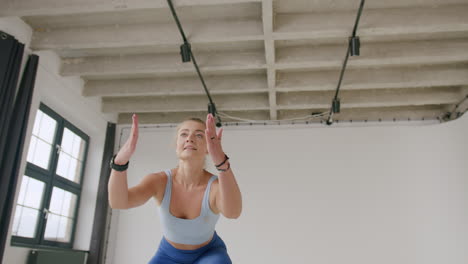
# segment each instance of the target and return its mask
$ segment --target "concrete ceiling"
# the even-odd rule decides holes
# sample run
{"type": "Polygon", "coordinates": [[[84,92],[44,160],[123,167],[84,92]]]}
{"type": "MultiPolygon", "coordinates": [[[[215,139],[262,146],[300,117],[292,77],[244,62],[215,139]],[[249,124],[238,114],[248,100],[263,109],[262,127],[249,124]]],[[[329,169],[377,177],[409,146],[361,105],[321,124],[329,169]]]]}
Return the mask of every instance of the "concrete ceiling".
{"type": "MultiPolygon", "coordinates": [[[[347,40],[351,34],[360,0],[173,0],[174,4],[193,51],[219,112],[249,120],[279,120],[292,119],[329,110],[336,87],[346,50],[347,40]]],[[[118,123],[130,123],[132,113],[139,114],[141,123],[173,123],[190,116],[206,116],[208,100],[192,63],[182,63],[179,52],[182,39],[165,0],[67,0],[5,0],[0,16],[19,16],[34,29],[31,49],[36,50],[55,50],[62,58],[61,75],[66,76],[79,76],[86,81],[82,96],[87,97],[101,97],[103,113],[119,113],[118,123]]],[[[350,58],[341,89],[341,113],[334,116],[334,120],[347,121],[454,119],[468,108],[468,0],[375,0],[366,2],[357,33],[361,40],[361,56],[350,58]]],[[[224,117],[222,121],[235,121],[224,117]]]]}

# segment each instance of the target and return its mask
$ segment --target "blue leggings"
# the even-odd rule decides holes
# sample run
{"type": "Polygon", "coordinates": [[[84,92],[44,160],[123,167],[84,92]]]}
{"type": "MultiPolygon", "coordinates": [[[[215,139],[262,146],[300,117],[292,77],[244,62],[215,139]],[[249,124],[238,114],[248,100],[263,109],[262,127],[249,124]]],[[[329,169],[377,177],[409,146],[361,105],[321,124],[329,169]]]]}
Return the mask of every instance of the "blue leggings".
{"type": "Polygon", "coordinates": [[[228,256],[226,246],[221,238],[215,232],[211,241],[206,245],[198,249],[192,250],[183,250],[175,248],[163,237],[158,250],[148,264],[232,264],[232,262],[228,256]]]}

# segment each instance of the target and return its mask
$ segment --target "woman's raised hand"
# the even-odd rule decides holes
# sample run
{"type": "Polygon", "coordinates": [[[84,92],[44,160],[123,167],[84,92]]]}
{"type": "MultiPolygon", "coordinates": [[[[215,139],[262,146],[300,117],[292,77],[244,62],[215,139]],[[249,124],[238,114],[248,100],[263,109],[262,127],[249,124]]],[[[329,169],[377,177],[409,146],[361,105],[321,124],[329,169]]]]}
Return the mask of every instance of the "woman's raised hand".
{"type": "Polygon", "coordinates": [[[208,151],[214,163],[214,164],[218,164],[222,162],[225,158],[225,156],[224,152],[222,148],[221,141],[222,136],[223,128],[220,128],[217,132],[216,129],[215,124],[215,120],[212,114],[211,113],[207,115],[206,122],[206,129],[205,133],[207,140],[207,145],[208,151]]]}
{"type": "Polygon", "coordinates": [[[138,139],[138,116],[135,114],[133,114],[132,119],[133,121],[131,131],[129,137],[126,142],[119,151],[115,159],[115,163],[118,164],[122,165],[127,163],[130,159],[130,158],[133,154],[135,152],[138,139]]]}

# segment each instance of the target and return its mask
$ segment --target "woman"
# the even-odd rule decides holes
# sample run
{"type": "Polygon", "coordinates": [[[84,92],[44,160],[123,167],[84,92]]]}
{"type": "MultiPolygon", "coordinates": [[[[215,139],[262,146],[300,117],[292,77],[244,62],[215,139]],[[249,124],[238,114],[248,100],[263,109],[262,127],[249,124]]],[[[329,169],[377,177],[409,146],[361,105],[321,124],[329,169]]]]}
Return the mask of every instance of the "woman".
{"type": "Polygon", "coordinates": [[[153,197],[158,204],[163,236],[158,250],[149,263],[165,264],[170,263],[214,263],[219,264],[232,263],[228,255],[225,244],[215,231],[215,226],[220,213],[229,218],[237,218],[241,215],[242,205],[241,194],[230,165],[229,159],[221,147],[222,128],[216,133],[214,117],[209,113],[206,123],[199,119],[193,118],[182,122],[177,129],[176,153],[179,160],[177,167],[163,172],[153,173],[145,176],[137,186],[128,189],[126,171],[130,158],[135,151],[138,137],[138,116],[132,115],[133,122],[130,136],[119,152],[113,158],[111,162],[112,171],[109,181],[109,202],[112,209],[127,209],[139,206],[143,204],[153,197]],[[219,176],[215,176],[204,169],[205,157],[209,154],[218,171],[219,176]]]}

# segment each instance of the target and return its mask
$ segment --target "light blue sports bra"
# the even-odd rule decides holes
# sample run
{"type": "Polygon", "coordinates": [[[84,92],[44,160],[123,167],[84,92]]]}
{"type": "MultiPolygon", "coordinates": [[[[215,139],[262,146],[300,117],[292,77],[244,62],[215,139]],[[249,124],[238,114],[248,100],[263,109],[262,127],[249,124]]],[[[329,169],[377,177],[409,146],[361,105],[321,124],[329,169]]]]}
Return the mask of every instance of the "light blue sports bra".
{"type": "Polygon", "coordinates": [[[209,195],[212,182],[217,179],[217,176],[213,175],[208,182],[203,198],[200,215],[194,219],[185,219],[176,217],[171,214],[169,210],[171,197],[172,185],[172,179],[171,170],[166,170],[167,180],[164,197],[161,205],[159,208],[159,214],[162,227],[162,230],[164,237],[173,242],[181,244],[197,245],[205,242],[211,239],[214,233],[216,224],[220,216],[221,215],[213,213],[209,205],[209,195]]]}

